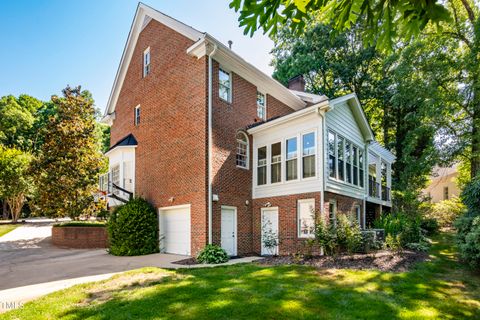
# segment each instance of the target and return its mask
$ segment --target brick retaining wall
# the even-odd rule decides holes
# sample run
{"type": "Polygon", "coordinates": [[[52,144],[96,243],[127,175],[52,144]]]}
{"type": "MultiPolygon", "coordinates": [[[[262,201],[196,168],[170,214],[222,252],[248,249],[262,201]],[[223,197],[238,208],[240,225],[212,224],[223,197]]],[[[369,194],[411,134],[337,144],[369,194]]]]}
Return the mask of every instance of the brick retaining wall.
{"type": "Polygon", "coordinates": [[[107,232],[105,227],[84,227],[73,226],[69,227],[52,227],[52,241],[54,245],[62,247],[77,248],[106,248],[108,245],[108,239],[107,232]]]}

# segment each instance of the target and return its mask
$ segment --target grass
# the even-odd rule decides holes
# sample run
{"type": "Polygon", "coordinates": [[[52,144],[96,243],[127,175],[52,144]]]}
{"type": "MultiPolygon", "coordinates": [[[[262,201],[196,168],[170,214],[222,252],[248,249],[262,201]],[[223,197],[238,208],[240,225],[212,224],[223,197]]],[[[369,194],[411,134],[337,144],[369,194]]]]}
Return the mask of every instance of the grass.
{"type": "Polygon", "coordinates": [[[414,270],[402,273],[350,270],[321,270],[303,266],[287,266],[271,267],[247,264],[220,267],[171,271],[155,268],[146,268],[122,274],[102,282],[81,285],[52,294],[27,304],[23,308],[3,315],[4,319],[189,319],[289,319],[293,318],[306,319],[314,318],[329,319],[480,319],[480,277],[472,273],[457,261],[451,234],[442,234],[436,238],[431,250],[431,260],[418,264],[414,270]]]}
{"type": "Polygon", "coordinates": [[[18,227],[18,225],[12,224],[0,224],[0,237],[4,235],[18,227]]]}

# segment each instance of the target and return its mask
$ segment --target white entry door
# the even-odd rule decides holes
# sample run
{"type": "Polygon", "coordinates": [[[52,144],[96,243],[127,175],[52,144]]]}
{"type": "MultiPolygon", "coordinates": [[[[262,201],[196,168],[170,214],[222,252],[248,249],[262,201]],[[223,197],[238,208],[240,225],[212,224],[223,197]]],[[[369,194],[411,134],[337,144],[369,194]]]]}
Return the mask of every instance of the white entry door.
{"type": "Polygon", "coordinates": [[[278,253],[278,208],[262,208],[261,211],[261,255],[277,255],[278,253]],[[265,244],[266,240],[270,242],[273,240],[277,242],[277,245],[273,247],[267,247],[265,244]]]}
{"type": "Polygon", "coordinates": [[[185,255],[190,255],[191,237],[190,209],[190,205],[183,205],[179,206],[175,206],[160,209],[159,221],[160,241],[160,248],[162,252],[185,255]]]}
{"type": "Polygon", "coordinates": [[[221,213],[221,247],[226,251],[229,256],[237,256],[237,213],[235,207],[228,207],[222,206],[221,213]]]}

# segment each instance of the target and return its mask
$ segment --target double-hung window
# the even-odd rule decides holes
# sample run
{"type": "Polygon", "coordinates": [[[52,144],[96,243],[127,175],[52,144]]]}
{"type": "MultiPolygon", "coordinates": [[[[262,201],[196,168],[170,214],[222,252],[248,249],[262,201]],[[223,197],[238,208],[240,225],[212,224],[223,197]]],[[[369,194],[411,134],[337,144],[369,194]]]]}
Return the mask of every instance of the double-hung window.
{"type": "Polygon", "coordinates": [[[303,150],[302,157],[303,178],[313,177],[316,175],[315,168],[315,162],[316,162],[315,158],[316,150],[315,138],[315,134],[313,131],[312,133],[304,134],[302,138],[302,146],[303,150]]]}
{"type": "Polygon", "coordinates": [[[231,102],[232,90],[231,91],[232,88],[231,83],[232,85],[231,77],[231,73],[221,68],[219,68],[219,97],[224,100],[228,102],[231,102]]]}
{"type": "Polygon", "coordinates": [[[286,139],[286,180],[288,181],[297,179],[297,138],[286,139]]]}
{"type": "Polygon", "coordinates": [[[298,237],[301,238],[310,237],[314,237],[315,231],[315,199],[304,199],[302,200],[298,200],[297,207],[297,213],[298,237]]]}
{"type": "Polygon", "coordinates": [[[335,148],[336,150],[335,143],[335,135],[332,131],[328,131],[328,156],[329,176],[332,178],[336,178],[336,163],[335,148]]]}
{"type": "MultiPolygon", "coordinates": [[[[114,186],[122,187],[120,184],[120,166],[121,165],[117,164],[111,167],[111,176],[112,184],[116,185],[114,186]]],[[[114,194],[118,194],[118,189],[114,188],[113,187],[113,192],[114,194]]]]}
{"type": "Polygon", "coordinates": [[[347,140],[345,145],[345,149],[346,167],[346,179],[347,183],[352,183],[352,172],[351,151],[351,145],[350,141],[347,140]]]}
{"type": "Polygon", "coordinates": [[[257,166],[257,185],[265,185],[267,181],[267,147],[260,147],[262,148],[258,148],[258,152],[257,157],[258,157],[257,166]]]}
{"type": "Polygon", "coordinates": [[[329,202],[329,221],[330,225],[336,225],[337,204],[336,201],[337,200],[332,199],[329,202]]]}
{"type": "Polygon", "coordinates": [[[337,141],[338,163],[338,179],[342,181],[346,180],[345,179],[345,172],[344,153],[344,138],[340,136],[337,136],[338,142],[337,141]]]}
{"type": "Polygon", "coordinates": [[[141,108],[140,110],[140,105],[139,105],[135,107],[134,112],[134,122],[135,126],[138,126],[140,123],[140,114],[141,108]]]}
{"type": "Polygon", "coordinates": [[[262,93],[257,91],[257,116],[261,119],[265,121],[266,119],[266,103],[265,94],[262,93]]]}
{"type": "Polygon", "coordinates": [[[281,171],[282,173],[281,166],[282,157],[281,154],[281,144],[279,141],[278,143],[272,144],[271,147],[271,183],[274,183],[281,182],[281,171]]]}
{"type": "Polygon", "coordinates": [[[364,154],[362,149],[360,149],[359,152],[359,186],[363,188],[364,186],[364,154]]]}
{"type": "Polygon", "coordinates": [[[358,149],[356,146],[352,146],[352,150],[353,166],[353,184],[357,186],[358,186],[359,182],[358,184],[358,149]]]}
{"type": "Polygon", "coordinates": [[[248,153],[249,151],[248,138],[244,132],[238,132],[236,137],[237,143],[236,163],[237,167],[248,169],[248,153]]]}
{"type": "Polygon", "coordinates": [[[151,72],[151,68],[150,66],[151,60],[150,47],[149,47],[144,51],[143,56],[143,77],[146,77],[151,72]]]}

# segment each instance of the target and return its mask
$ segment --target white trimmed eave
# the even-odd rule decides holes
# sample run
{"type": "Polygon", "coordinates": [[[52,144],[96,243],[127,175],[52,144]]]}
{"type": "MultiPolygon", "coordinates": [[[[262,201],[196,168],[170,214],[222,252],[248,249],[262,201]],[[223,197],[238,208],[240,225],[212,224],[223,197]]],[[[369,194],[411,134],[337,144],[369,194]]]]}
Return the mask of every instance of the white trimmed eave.
{"type": "Polygon", "coordinates": [[[287,88],[277,81],[264,73],[254,66],[246,61],[222,43],[206,33],[204,37],[187,49],[187,54],[200,58],[206,55],[211,55],[215,60],[226,68],[232,71],[256,86],[259,91],[267,93],[285,104],[295,110],[303,109],[307,104],[287,88]]]}
{"type": "Polygon", "coordinates": [[[110,96],[108,100],[104,115],[104,118],[110,114],[113,113],[125,78],[134,50],[140,33],[150,20],[154,19],[168,27],[194,41],[197,41],[204,37],[204,33],[197,30],[142,3],[139,2],[131,27],[115,78],[110,96]]]}
{"type": "Polygon", "coordinates": [[[328,111],[330,107],[328,101],[323,102],[300,110],[292,113],[270,121],[264,123],[249,129],[246,131],[250,134],[256,134],[263,131],[268,129],[285,123],[305,116],[313,113],[317,113],[323,116],[324,113],[328,111]]]}
{"type": "Polygon", "coordinates": [[[356,94],[352,93],[329,101],[332,106],[332,109],[337,105],[346,101],[350,107],[353,114],[366,141],[374,141],[375,138],[365,114],[363,110],[356,94]]]}
{"type": "Polygon", "coordinates": [[[118,146],[112,149],[111,149],[104,153],[104,156],[108,156],[112,153],[120,150],[124,150],[133,149],[137,148],[137,145],[129,145],[127,146],[118,146]]]}

